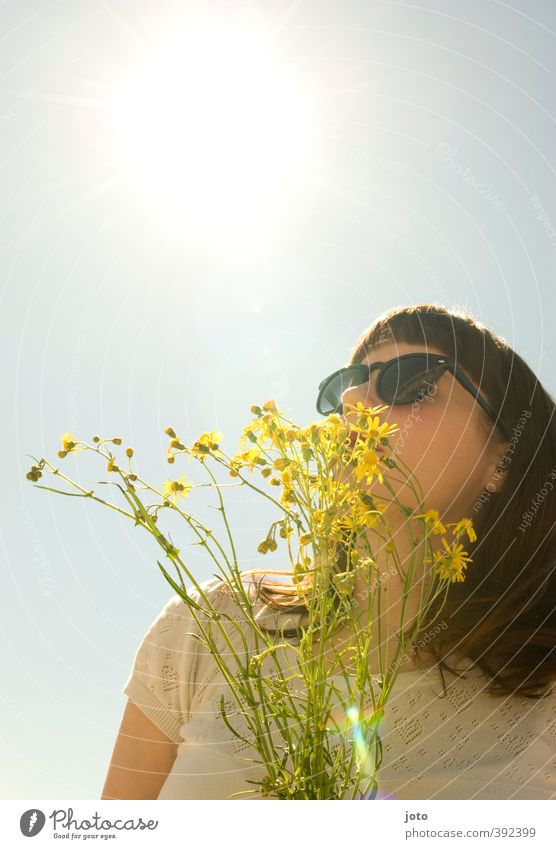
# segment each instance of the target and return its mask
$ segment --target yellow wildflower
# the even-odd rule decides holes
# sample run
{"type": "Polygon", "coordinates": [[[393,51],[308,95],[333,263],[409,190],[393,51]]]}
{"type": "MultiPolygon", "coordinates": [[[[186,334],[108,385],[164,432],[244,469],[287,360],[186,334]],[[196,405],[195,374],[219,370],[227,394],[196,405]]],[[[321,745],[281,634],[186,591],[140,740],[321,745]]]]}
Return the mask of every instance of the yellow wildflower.
{"type": "Polygon", "coordinates": [[[282,482],[285,487],[292,488],[293,486],[293,480],[292,476],[291,471],[287,470],[283,470],[281,473],[282,482]]]}
{"type": "Polygon", "coordinates": [[[360,482],[365,476],[367,480],[366,482],[370,484],[375,475],[382,484],[383,482],[383,477],[378,465],[379,459],[376,453],[370,450],[365,450],[361,456],[355,471],[355,476],[360,482]]]}
{"type": "Polygon", "coordinates": [[[324,523],[326,516],[325,512],[319,508],[315,508],[312,512],[312,520],[314,528],[320,528],[324,523]]]}
{"type": "Polygon", "coordinates": [[[337,591],[341,595],[350,596],[353,592],[355,585],[355,576],[354,572],[340,572],[332,576],[332,582],[337,591]]]}
{"type": "Polygon", "coordinates": [[[346,423],[338,414],[330,414],[324,421],[321,426],[321,430],[324,436],[333,443],[340,444],[346,440],[349,431],[346,423]]]}
{"type": "Polygon", "coordinates": [[[350,508],[349,512],[340,518],[337,522],[338,527],[350,531],[356,531],[365,527],[370,528],[374,527],[377,523],[380,512],[379,510],[370,509],[362,503],[358,503],[354,507],[350,508]]]}
{"type": "Polygon", "coordinates": [[[454,542],[449,545],[444,537],[441,541],[445,551],[435,551],[433,556],[436,569],[439,576],[442,580],[448,579],[454,582],[463,582],[465,579],[464,570],[467,569],[467,564],[471,559],[461,544],[454,542]]]}
{"type": "Polygon", "coordinates": [[[308,443],[314,446],[319,446],[321,439],[322,422],[311,422],[309,425],[299,431],[299,440],[305,444],[308,443]]]}
{"type": "Polygon", "coordinates": [[[355,404],[346,403],[344,406],[344,411],[352,411],[362,417],[367,417],[382,413],[386,409],[387,409],[385,405],[369,408],[371,407],[365,406],[360,400],[355,404]]]}
{"type": "Polygon", "coordinates": [[[166,481],[163,486],[163,494],[166,499],[172,501],[177,505],[178,498],[186,498],[192,488],[193,484],[185,479],[185,475],[181,475],[178,479],[173,481],[171,480],[166,481]]]}
{"type": "Polygon", "coordinates": [[[467,535],[470,542],[475,542],[477,539],[477,537],[472,524],[472,520],[464,518],[457,523],[451,523],[449,526],[453,529],[452,531],[454,536],[457,536],[465,532],[467,535]]]}
{"type": "Polygon", "coordinates": [[[262,453],[262,448],[255,446],[247,451],[236,454],[231,460],[230,465],[236,470],[244,466],[248,467],[251,472],[255,466],[259,465],[258,461],[262,453]]]}
{"type": "Polygon", "coordinates": [[[191,449],[191,455],[198,456],[218,450],[219,443],[223,435],[216,431],[210,431],[202,434],[193,445],[191,449]]]}
{"type": "Polygon", "coordinates": [[[433,534],[438,535],[446,533],[446,529],[440,520],[439,514],[438,510],[432,509],[423,514],[416,514],[413,518],[417,519],[419,518],[423,519],[428,530],[433,534]]]}
{"type": "Polygon", "coordinates": [[[344,427],[346,426],[344,421],[340,415],[333,413],[326,417],[326,422],[328,426],[337,427],[344,427]]]}
{"type": "Polygon", "coordinates": [[[246,447],[248,441],[252,443],[257,443],[258,439],[256,432],[261,430],[261,424],[260,420],[255,420],[248,425],[243,429],[242,436],[240,442],[241,447],[244,448],[246,447]]]}
{"type": "Polygon", "coordinates": [[[377,417],[370,417],[367,426],[364,436],[368,439],[373,439],[377,441],[388,437],[399,429],[397,425],[390,425],[387,423],[380,423],[380,419],[377,417]]]}
{"type": "Polygon", "coordinates": [[[76,437],[72,433],[65,432],[61,437],[62,451],[66,452],[70,452],[76,447],[77,443],[76,437]]]}

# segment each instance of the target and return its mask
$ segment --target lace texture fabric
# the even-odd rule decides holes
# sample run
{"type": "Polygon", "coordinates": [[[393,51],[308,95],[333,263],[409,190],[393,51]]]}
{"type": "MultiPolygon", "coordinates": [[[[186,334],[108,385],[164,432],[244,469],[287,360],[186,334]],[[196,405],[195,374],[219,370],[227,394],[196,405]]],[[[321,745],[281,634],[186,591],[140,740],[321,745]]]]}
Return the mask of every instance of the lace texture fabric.
{"type": "MultiPolygon", "coordinates": [[[[445,674],[445,683],[436,667],[399,673],[390,696],[380,728],[384,755],[379,775],[379,799],[421,800],[432,799],[556,799],[556,692],[539,701],[518,696],[493,696],[486,693],[487,680],[481,670],[459,660],[453,664],[461,675],[445,674]]],[[[256,749],[233,735],[221,717],[220,702],[223,695],[225,710],[233,727],[249,741],[253,738],[214,656],[194,637],[200,631],[186,603],[177,595],[171,598],[150,628],[137,651],[131,674],[122,691],[178,746],[177,757],[158,799],[261,799],[253,782],[260,781],[265,774],[256,749]]],[[[232,621],[221,620],[227,639],[212,625],[219,656],[233,667],[231,644],[240,655],[246,650],[235,624],[246,618],[223,581],[214,579],[201,585],[214,608],[230,616],[232,621]]],[[[255,600],[254,611],[258,622],[269,627],[299,625],[302,616],[279,614],[255,600]]],[[[349,682],[336,675],[333,681],[347,700],[349,682]]],[[[242,629],[250,655],[257,651],[248,627],[242,629]]],[[[198,591],[187,589],[191,599],[203,604],[198,591]]],[[[285,652],[280,658],[283,665],[290,659],[285,652]]],[[[264,673],[273,668],[265,662],[264,673]]]]}

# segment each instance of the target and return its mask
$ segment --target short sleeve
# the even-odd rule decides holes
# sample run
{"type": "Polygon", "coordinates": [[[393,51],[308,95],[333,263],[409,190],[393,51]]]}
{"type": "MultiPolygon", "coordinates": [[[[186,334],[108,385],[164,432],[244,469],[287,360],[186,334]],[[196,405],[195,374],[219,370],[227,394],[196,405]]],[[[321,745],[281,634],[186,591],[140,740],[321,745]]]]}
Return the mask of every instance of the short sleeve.
{"type": "MultiPolygon", "coordinates": [[[[146,715],[161,730],[176,744],[183,742],[183,726],[189,723],[200,709],[200,700],[226,683],[214,655],[231,664],[231,649],[243,656],[245,647],[256,651],[250,629],[241,627],[244,615],[227,583],[216,577],[199,585],[200,590],[187,587],[187,596],[202,607],[215,610],[223,615],[219,627],[209,628],[215,645],[210,652],[202,636],[203,629],[208,623],[204,612],[193,614],[188,604],[177,593],[169,600],[144,637],[136,653],[131,673],[122,690],[146,715]]],[[[255,587],[249,582],[244,588],[252,600],[254,615],[260,625],[275,627],[275,617],[264,604],[258,601],[255,587]]]]}
{"type": "MultiPolygon", "coordinates": [[[[142,641],[136,653],[131,673],[122,690],[145,714],[159,728],[175,743],[181,742],[180,729],[189,717],[189,710],[195,687],[195,669],[199,643],[194,636],[199,630],[188,605],[177,593],[168,602],[152,624],[142,641]]],[[[200,601],[198,592],[187,588],[187,594],[195,601],[200,601]]],[[[211,587],[214,582],[207,582],[202,588],[211,587]]]]}

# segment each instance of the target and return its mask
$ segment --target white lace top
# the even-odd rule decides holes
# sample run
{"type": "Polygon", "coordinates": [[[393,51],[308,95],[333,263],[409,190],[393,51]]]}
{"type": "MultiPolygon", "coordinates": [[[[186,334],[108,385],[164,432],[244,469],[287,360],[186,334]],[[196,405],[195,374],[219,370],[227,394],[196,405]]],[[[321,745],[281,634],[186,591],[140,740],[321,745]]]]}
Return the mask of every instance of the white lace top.
{"type": "MultiPolygon", "coordinates": [[[[383,752],[378,798],[409,800],[444,799],[556,799],[556,686],[550,696],[539,700],[516,696],[491,696],[484,691],[487,680],[481,671],[459,661],[454,667],[465,672],[462,678],[445,672],[445,687],[437,667],[400,673],[390,694],[380,728],[383,752]]],[[[225,799],[244,790],[250,793],[235,798],[256,799],[263,798],[247,780],[260,780],[265,774],[262,767],[241,758],[259,758],[256,750],[233,735],[220,716],[220,698],[223,693],[228,717],[239,709],[212,655],[190,634],[199,632],[189,609],[178,594],[171,598],[152,625],[138,649],[131,674],[122,691],[178,746],[176,759],[159,795],[158,799],[225,799]]],[[[214,607],[240,621],[242,614],[225,583],[215,578],[201,585],[214,607]]],[[[261,624],[299,625],[301,615],[278,614],[257,600],[254,613],[261,624]]],[[[221,620],[238,652],[242,645],[234,625],[221,620]]],[[[229,648],[216,626],[212,631],[223,656],[229,658],[229,648]]],[[[250,731],[241,716],[232,716],[231,723],[250,740],[250,731]]],[[[197,591],[187,588],[191,599],[203,603],[197,591]]],[[[249,646],[253,644],[249,628],[244,629],[249,646]]],[[[337,678],[338,687],[348,686],[342,678],[337,678]]]]}

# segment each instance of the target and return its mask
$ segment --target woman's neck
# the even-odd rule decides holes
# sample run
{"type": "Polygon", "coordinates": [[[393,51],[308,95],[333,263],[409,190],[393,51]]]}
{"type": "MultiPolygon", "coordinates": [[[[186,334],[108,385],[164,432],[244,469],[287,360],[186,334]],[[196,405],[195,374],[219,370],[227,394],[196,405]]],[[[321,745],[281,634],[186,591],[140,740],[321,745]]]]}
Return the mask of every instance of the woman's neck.
{"type": "MultiPolygon", "coordinates": [[[[370,635],[367,654],[369,666],[373,674],[384,672],[391,664],[398,672],[413,671],[417,668],[413,659],[410,645],[403,646],[400,640],[401,630],[406,630],[414,620],[421,604],[425,589],[423,585],[425,549],[422,540],[417,540],[408,532],[414,528],[406,521],[391,529],[390,541],[395,547],[395,552],[371,530],[368,537],[373,556],[373,564],[366,563],[364,553],[357,569],[353,594],[357,623],[342,626],[324,641],[324,651],[327,661],[333,661],[340,652],[345,665],[349,666],[353,651],[349,651],[350,646],[356,645],[356,631],[359,635],[359,644],[362,648],[370,635]]],[[[313,654],[320,649],[320,643],[313,643],[313,654]]]]}

